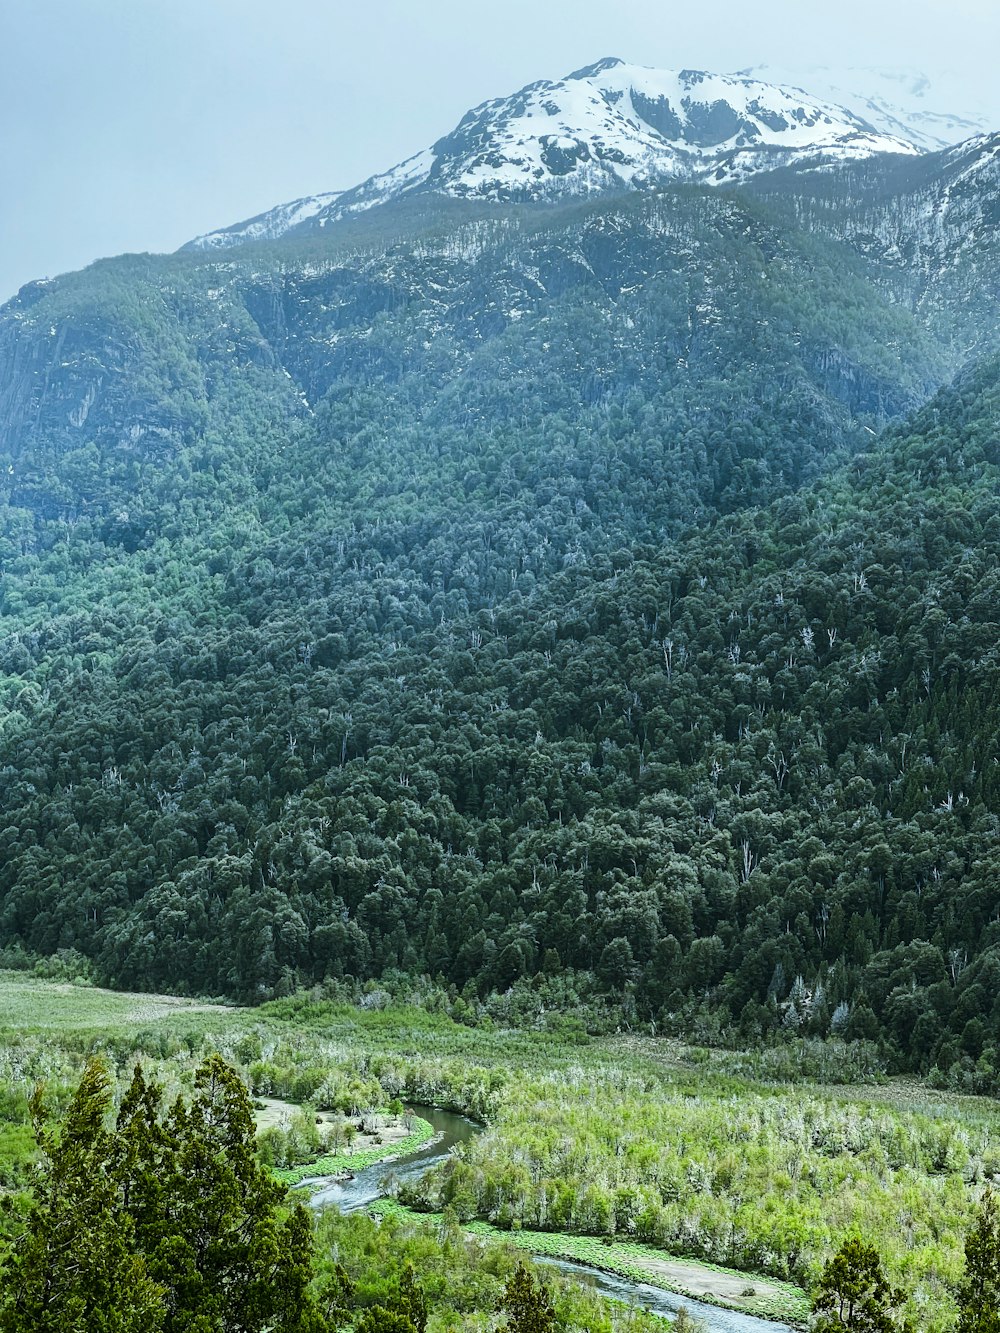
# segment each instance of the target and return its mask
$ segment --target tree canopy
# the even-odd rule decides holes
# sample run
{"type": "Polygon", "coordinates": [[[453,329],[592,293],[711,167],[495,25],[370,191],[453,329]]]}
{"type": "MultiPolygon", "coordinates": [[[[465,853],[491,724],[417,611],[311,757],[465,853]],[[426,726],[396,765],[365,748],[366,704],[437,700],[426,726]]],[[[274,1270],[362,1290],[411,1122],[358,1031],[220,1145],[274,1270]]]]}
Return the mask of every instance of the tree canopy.
{"type": "Polygon", "coordinates": [[[193,1098],[163,1107],[161,1090],[137,1068],[112,1125],[113,1089],[106,1067],[97,1059],[90,1061],[57,1132],[49,1127],[40,1097],[36,1101],[37,1137],[42,1156],[28,1217],[4,1264],[0,1324],[5,1333],[99,1331],[103,1333],[199,1333],[210,1328],[225,1333],[314,1333],[326,1326],[309,1288],[314,1275],[311,1223],[301,1206],[287,1206],[284,1189],[258,1161],[248,1094],[235,1072],[215,1055],[198,1067],[193,1098]]]}
{"type": "Polygon", "coordinates": [[[905,1294],[891,1286],[885,1274],[877,1249],[857,1236],[846,1239],[824,1270],[814,1293],[813,1307],[817,1328],[827,1333],[897,1333],[902,1326],[895,1315],[895,1309],[905,1301],[905,1294]]]}
{"type": "Polygon", "coordinates": [[[985,360],[919,407],[958,364],[953,325],[928,301],[837,238],[745,196],[679,190],[531,215],[446,206],[401,230],[218,257],[127,258],[24,291],[0,316],[0,363],[15,367],[1,444],[0,771],[0,962],[46,961],[114,985],[263,1000],[314,984],[436,977],[474,1022],[480,1005],[527,987],[549,1008],[573,998],[613,1023],[743,1043],[805,1035],[880,1043],[890,1061],[959,1088],[992,1090],[1000,1069],[995,845],[1000,798],[997,758],[997,362],[985,360]]]}

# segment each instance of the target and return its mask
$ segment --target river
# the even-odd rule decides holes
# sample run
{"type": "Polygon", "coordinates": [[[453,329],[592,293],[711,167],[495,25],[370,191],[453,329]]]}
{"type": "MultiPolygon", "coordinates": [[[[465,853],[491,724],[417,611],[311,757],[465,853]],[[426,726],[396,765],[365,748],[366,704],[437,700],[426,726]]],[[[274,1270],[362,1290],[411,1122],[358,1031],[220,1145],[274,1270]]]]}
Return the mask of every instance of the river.
{"type": "MultiPolygon", "coordinates": [[[[313,1207],[332,1206],[345,1213],[363,1209],[384,1195],[386,1178],[391,1176],[398,1182],[417,1178],[432,1166],[444,1160],[455,1146],[472,1138],[480,1129],[476,1124],[464,1117],[430,1108],[416,1107],[415,1112],[434,1127],[437,1137],[425,1147],[396,1160],[360,1169],[351,1180],[339,1181],[328,1178],[314,1178],[300,1182],[313,1190],[309,1201],[313,1207]]],[[[636,1305],[671,1320],[682,1306],[705,1327],[708,1333],[795,1333],[789,1325],[726,1309],[675,1294],[650,1285],[604,1272],[589,1265],[536,1255],[535,1260],[582,1279],[610,1298],[636,1305]]]]}
{"type": "Polygon", "coordinates": [[[417,1178],[432,1166],[444,1160],[456,1145],[473,1137],[480,1127],[467,1118],[432,1108],[418,1106],[413,1108],[416,1115],[430,1123],[438,1136],[425,1147],[397,1159],[376,1164],[359,1170],[352,1179],[345,1181],[330,1180],[316,1191],[317,1178],[303,1180],[300,1185],[314,1189],[309,1202],[315,1207],[332,1206],[345,1213],[354,1212],[367,1206],[385,1194],[384,1182],[389,1175],[400,1182],[417,1178]]]}

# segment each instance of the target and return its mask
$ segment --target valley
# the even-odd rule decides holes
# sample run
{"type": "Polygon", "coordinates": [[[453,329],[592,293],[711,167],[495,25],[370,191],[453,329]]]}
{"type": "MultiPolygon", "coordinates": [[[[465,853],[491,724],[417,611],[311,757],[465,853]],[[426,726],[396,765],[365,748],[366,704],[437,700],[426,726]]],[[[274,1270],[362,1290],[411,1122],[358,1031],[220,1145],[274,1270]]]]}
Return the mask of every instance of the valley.
{"type": "MultiPolygon", "coordinates": [[[[0,980],[0,1065],[4,1080],[0,1176],[8,1186],[24,1179],[29,1082],[42,1078],[59,1104],[90,1053],[99,1052],[125,1080],[136,1060],[173,1090],[189,1086],[194,1067],[211,1050],[232,1062],[265,1107],[276,1098],[316,1113],[362,1113],[396,1099],[448,1107],[481,1123],[481,1132],[455,1135],[446,1116],[450,1153],[431,1147],[395,1182],[393,1163],[373,1169],[401,1199],[339,1214],[346,1201],[316,1193],[320,1234],[352,1254],[357,1276],[364,1272],[364,1247],[373,1243],[371,1211],[414,1247],[453,1232],[489,1271],[502,1272],[521,1249],[592,1265],[702,1302],[712,1300],[798,1323],[806,1316],[808,1288],[850,1219],[861,1219],[884,1253],[891,1274],[911,1287],[911,1309],[928,1328],[948,1328],[951,1285],[960,1267],[962,1236],[972,1214],[968,1183],[1000,1170],[1000,1119],[991,1099],[958,1097],[880,1078],[860,1084],[742,1072],[739,1058],[672,1041],[636,1039],[625,1056],[614,1038],[587,1041],[514,1029],[474,1030],[426,1009],[396,1004],[375,1011],[317,998],[228,1010],[181,1002],[136,1016],[147,997],[49,983],[7,973],[0,980]],[[71,990],[76,1011],[59,1007],[71,990]]],[[[565,1300],[584,1299],[570,1282],[565,1300]]]]}

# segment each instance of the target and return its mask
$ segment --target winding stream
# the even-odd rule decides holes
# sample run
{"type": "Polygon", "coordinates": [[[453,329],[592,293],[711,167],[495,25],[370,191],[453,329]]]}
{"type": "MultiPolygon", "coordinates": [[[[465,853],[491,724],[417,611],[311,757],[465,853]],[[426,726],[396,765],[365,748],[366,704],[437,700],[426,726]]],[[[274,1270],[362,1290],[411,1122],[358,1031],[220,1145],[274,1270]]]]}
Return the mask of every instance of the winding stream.
{"type": "Polygon", "coordinates": [[[299,1182],[315,1190],[309,1201],[313,1207],[332,1206],[345,1213],[354,1212],[367,1206],[385,1194],[384,1181],[390,1175],[400,1182],[417,1178],[432,1166],[446,1159],[453,1147],[473,1137],[479,1130],[479,1126],[464,1117],[427,1107],[415,1106],[415,1114],[430,1123],[436,1131],[436,1138],[424,1147],[397,1159],[378,1163],[360,1170],[350,1180],[340,1181],[330,1178],[313,1178],[299,1182]],[[321,1188],[315,1189],[319,1179],[327,1181],[321,1188]]]}
{"type": "Polygon", "coordinates": [[[702,1302],[646,1284],[605,1272],[588,1265],[535,1254],[536,1262],[556,1268],[561,1272],[578,1276],[587,1281],[606,1296],[627,1303],[634,1303],[655,1314],[671,1320],[682,1306],[711,1333],[798,1333],[789,1325],[702,1302]]]}
{"type": "MultiPolygon", "coordinates": [[[[424,1107],[415,1107],[416,1114],[431,1123],[437,1134],[436,1139],[423,1148],[396,1160],[381,1163],[359,1170],[352,1179],[344,1181],[318,1177],[300,1182],[313,1188],[309,1203],[314,1207],[335,1206],[340,1212],[349,1213],[364,1208],[385,1194],[385,1180],[391,1175],[397,1181],[415,1179],[449,1155],[453,1147],[472,1138],[480,1129],[475,1123],[461,1116],[424,1107]]],[[[726,1309],[675,1294],[651,1285],[610,1274],[586,1264],[535,1255],[535,1260],[585,1280],[607,1297],[636,1305],[671,1320],[682,1306],[703,1324],[708,1333],[795,1333],[789,1325],[726,1309]]]]}

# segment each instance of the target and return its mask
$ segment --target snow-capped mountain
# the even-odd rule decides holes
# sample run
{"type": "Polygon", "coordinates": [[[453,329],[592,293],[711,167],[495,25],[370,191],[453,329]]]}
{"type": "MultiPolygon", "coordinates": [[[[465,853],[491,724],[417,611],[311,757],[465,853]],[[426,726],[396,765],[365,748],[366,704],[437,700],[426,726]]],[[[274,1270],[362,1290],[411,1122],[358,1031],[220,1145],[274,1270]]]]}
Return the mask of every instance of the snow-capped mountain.
{"type": "Polygon", "coordinates": [[[801,92],[749,77],[651,69],[608,58],[557,81],[537,81],[512,96],[491,100],[470,111],[449,135],[389,171],[335,197],[322,196],[282,206],[244,223],[196,239],[190,246],[205,248],[316,230],[340,218],[419,192],[506,202],[533,202],[682,181],[728,184],[789,164],[821,165],[887,154],[915,154],[920,150],[911,140],[876,127],[854,112],[801,92]]]}
{"type": "Polygon", "coordinates": [[[294,228],[302,225],[334,205],[342,192],[331,192],[299,199],[276,207],[245,221],[196,238],[184,248],[207,249],[231,247],[245,242],[273,240],[294,228]]]}
{"type": "Polygon", "coordinates": [[[976,102],[961,79],[931,78],[918,71],[863,68],[837,68],[821,65],[792,67],[764,64],[738,71],[738,77],[761,79],[788,88],[809,89],[809,93],[851,111],[881,132],[904,139],[926,152],[950,147],[971,137],[1000,129],[1000,97],[993,108],[976,102]]]}

